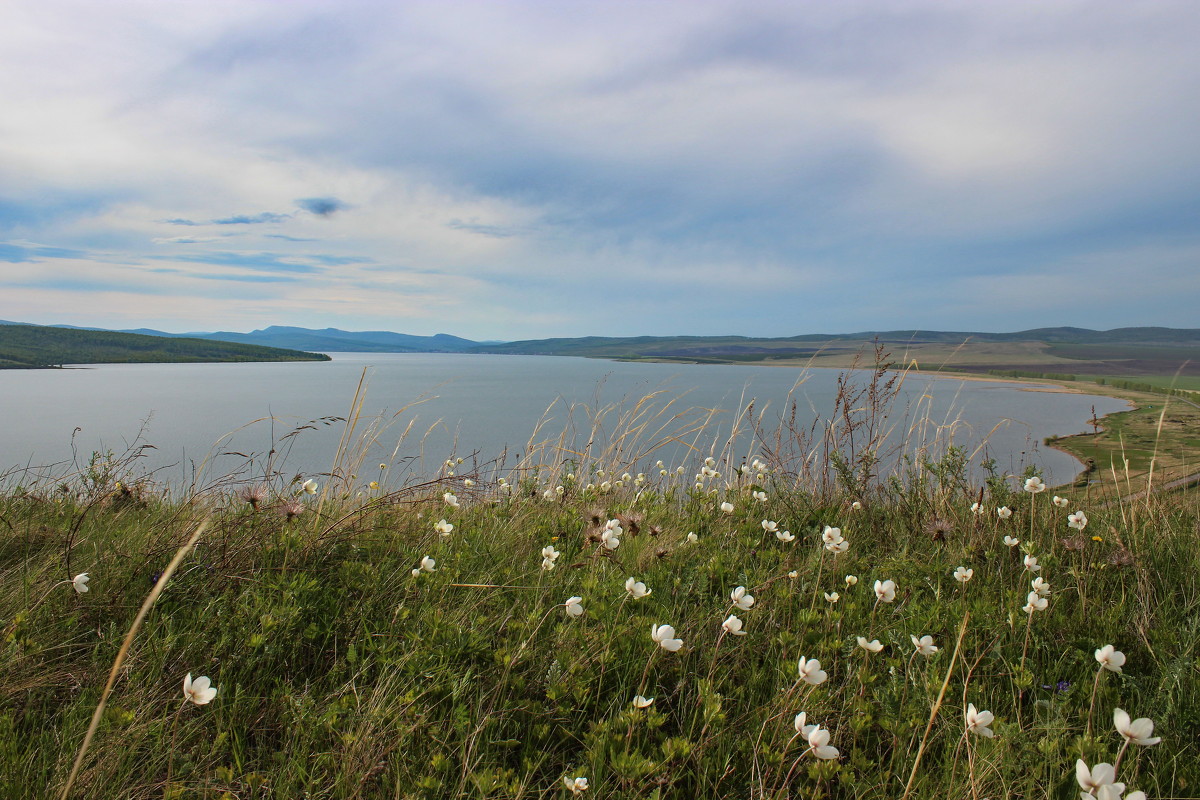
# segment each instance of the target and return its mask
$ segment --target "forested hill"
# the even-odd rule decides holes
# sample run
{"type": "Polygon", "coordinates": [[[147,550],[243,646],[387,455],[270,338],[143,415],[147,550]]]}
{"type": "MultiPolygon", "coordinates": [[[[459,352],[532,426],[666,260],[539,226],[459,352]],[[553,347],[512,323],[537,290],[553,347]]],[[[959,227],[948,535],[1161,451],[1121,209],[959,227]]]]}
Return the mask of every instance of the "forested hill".
{"type": "Polygon", "coordinates": [[[0,328],[0,369],[53,367],[68,364],[177,362],[256,362],[279,361],[329,361],[328,355],[285,349],[201,339],[160,337],[137,334],[29,325],[2,324],[0,328]]]}

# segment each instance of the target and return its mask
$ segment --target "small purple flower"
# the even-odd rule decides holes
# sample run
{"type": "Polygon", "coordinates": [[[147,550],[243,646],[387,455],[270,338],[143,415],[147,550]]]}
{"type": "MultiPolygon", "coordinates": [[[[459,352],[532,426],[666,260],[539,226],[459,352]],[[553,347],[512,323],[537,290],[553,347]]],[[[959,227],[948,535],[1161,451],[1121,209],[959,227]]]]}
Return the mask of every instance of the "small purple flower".
{"type": "Polygon", "coordinates": [[[1064,680],[1062,680],[1056,683],[1056,688],[1058,692],[1063,693],[1067,692],[1071,686],[1071,682],[1064,680]]]}

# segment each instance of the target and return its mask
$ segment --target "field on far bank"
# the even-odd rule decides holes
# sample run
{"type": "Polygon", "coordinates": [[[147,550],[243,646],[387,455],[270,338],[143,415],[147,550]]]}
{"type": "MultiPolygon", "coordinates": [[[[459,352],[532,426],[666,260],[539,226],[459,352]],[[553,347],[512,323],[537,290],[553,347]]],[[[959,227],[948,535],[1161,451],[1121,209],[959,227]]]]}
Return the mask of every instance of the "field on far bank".
{"type": "MultiPolygon", "coordinates": [[[[1031,342],[969,342],[961,344],[929,343],[905,345],[887,343],[889,358],[898,369],[978,380],[1006,380],[1038,384],[1058,390],[1107,395],[1130,402],[1131,410],[1105,416],[1102,420],[1080,420],[1092,428],[1091,432],[1047,440],[1046,444],[1072,454],[1083,463],[1076,487],[1097,501],[1112,502],[1153,489],[1184,488],[1200,481],[1200,390],[1200,357],[1193,361],[1167,359],[1164,352],[1194,356],[1188,348],[1071,346],[1031,342]],[[1127,387],[1131,385],[1196,392],[1174,397],[1127,387]],[[997,375],[1001,372],[1017,372],[1020,376],[997,375]],[[1061,353],[1070,352],[1079,358],[1066,358],[1061,353]],[[1088,360],[1082,356],[1098,357],[1102,360],[1088,360]]],[[[847,368],[863,365],[865,350],[861,347],[837,349],[800,360],[771,360],[763,363],[775,365],[847,368]]]]}
{"type": "MultiPolygon", "coordinates": [[[[12,798],[606,798],[1072,798],[1113,778],[1156,799],[1200,794],[1200,542],[1200,494],[1189,490],[1107,507],[1082,493],[1045,490],[1034,474],[994,475],[980,491],[966,480],[962,451],[917,464],[902,479],[871,475],[871,452],[831,447],[830,456],[796,462],[765,455],[745,463],[714,445],[709,456],[631,476],[607,452],[509,469],[450,458],[435,475],[401,477],[394,465],[339,460],[325,476],[241,473],[173,498],[124,462],[95,458],[84,471],[38,480],[19,472],[0,477],[0,782],[12,798]]],[[[869,416],[854,421],[861,444],[871,444],[869,416]]]]}

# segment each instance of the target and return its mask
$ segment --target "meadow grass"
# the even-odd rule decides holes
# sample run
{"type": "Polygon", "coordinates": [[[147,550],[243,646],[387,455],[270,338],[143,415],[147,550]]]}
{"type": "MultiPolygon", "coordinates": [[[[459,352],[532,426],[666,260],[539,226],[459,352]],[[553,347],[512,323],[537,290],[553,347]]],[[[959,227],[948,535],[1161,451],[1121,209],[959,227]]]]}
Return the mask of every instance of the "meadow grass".
{"type": "Polygon", "coordinates": [[[1005,475],[973,487],[958,450],[891,477],[872,474],[885,386],[847,394],[840,424],[790,432],[793,458],[784,460],[783,437],[744,460],[732,454],[733,434],[702,447],[700,423],[683,422],[695,461],[623,473],[670,439],[682,413],[641,403],[589,418],[612,429],[597,452],[570,449],[568,437],[547,436],[513,469],[448,460],[434,475],[393,478],[384,464],[368,485],[362,456],[353,457],[354,413],[336,467],[312,484],[273,472],[254,482],[212,482],[180,496],[136,477],[119,464],[41,480],[12,474],[0,496],[0,788],[12,798],[389,798],[510,797],[993,798],[1077,798],[1076,762],[1118,764],[1118,780],[1155,798],[1200,796],[1200,505],[1193,490],[1116,507],[1058,506],[1005,475]],[[1153,720],[1160,744],[1127,746],[1112,722],[1117,707],[1153,720]],[[187,702],[181,689],[187,674],[210,676],[218,694],[205,706],[187,702]],[[794,718],[827,730],[836,758],[820,758],[794,718]],[[993,738],[967,730],[967,706],[994,714],[993,738]],[[1103,670],[1093,653],[1108,644],[1127,656],[1122,672],[1103,670]],[[1050,584],[1046,610],[1026,612],[1035,576],[1050,584]],[[650,637],[657,625],[672,625],[683,647],[671,653],[650,637]],[[828,680],[801,681],[800,658],[819,660],[828,680]],[[89,746],[80,752],[110,675],[115,676],[89,746]],[[142,608],[149,609],[124,659],[117,657],[142,608]],[[922,656],[910,638],[927,635],[940,650],[922,656]],[[1066,515],[1081,509],[1090,518],[1082,531],[1068,527],[1066,515]],[[849,549],[833,554],[827,527],[837,527],[849,549]],[[732,594],[739,585],[756,599],[749,608],[736,606],[732,594]],[[878,598],[875,581],[895,581],[894,599],[878,598]],[[636,600],[625,586],[632,576],[652,591],[636,600]],[[721,627],[732,613],[744,624],[744,636],[721,627]],[[77,593],[71,578],[86,571],[88,592],[77,593]],[[877,654],[858,646],[859,636],[883,645],[877,654]],[[974,570],[966,584],[952,577],[959,565],[974,570]],[[580,597],[582,616],[568,614],[568,599],[580,597]]]}

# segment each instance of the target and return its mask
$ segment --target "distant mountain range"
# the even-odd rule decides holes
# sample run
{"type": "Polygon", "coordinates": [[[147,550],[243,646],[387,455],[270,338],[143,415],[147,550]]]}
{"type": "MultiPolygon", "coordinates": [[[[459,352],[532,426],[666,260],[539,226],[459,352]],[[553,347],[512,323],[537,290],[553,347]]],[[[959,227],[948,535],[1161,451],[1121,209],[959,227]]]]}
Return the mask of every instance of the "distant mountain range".
{"type": "MultiPolygon", "coordinates": [[[[347,331],[335,328],[313,329],[289,326],[273,326],[245,333],[223,331],[174,334],[146,328],[118,332],[174,339],[206,340],[312,352],[475,353],[578,356],[582,357],[710,363],[790,362],[815,359],[812,364],[834,366],[876,340],[907,363],[913,360],[960,369],[1029,369],[1036,365],[1044,372],[1054,365],[1103,374],[1160,372],[1186,362],[1185,374],[1200,368],[1200,329],[1136,327],[1099,331],[1073,327],[1042,328],[1008,333],[927,331],[918,330],[872,331],[844,334],[806,334],[789,337],[701,336],[580,337],[498,342],[481,342],[446,334],[420,336],[384,331],[347,331]]],[[[59,329],[75,326],[50,326],[59,329]]],[[[74,329],[102,331],[97,328],[74,329]]]]}
{"type": "Polygon", "coordinates": [[[353,332],[332,328],[318,329],[284,326],[271,326],[264,329],[243,333],[223,331],[174,334],[145,328],[121,331],[155,336],[195,338],[316,352],[462,352],[476,346],[478,342],[446,334],[423,336],[403,334],[386,331],[363,331],[353,332]]]}

